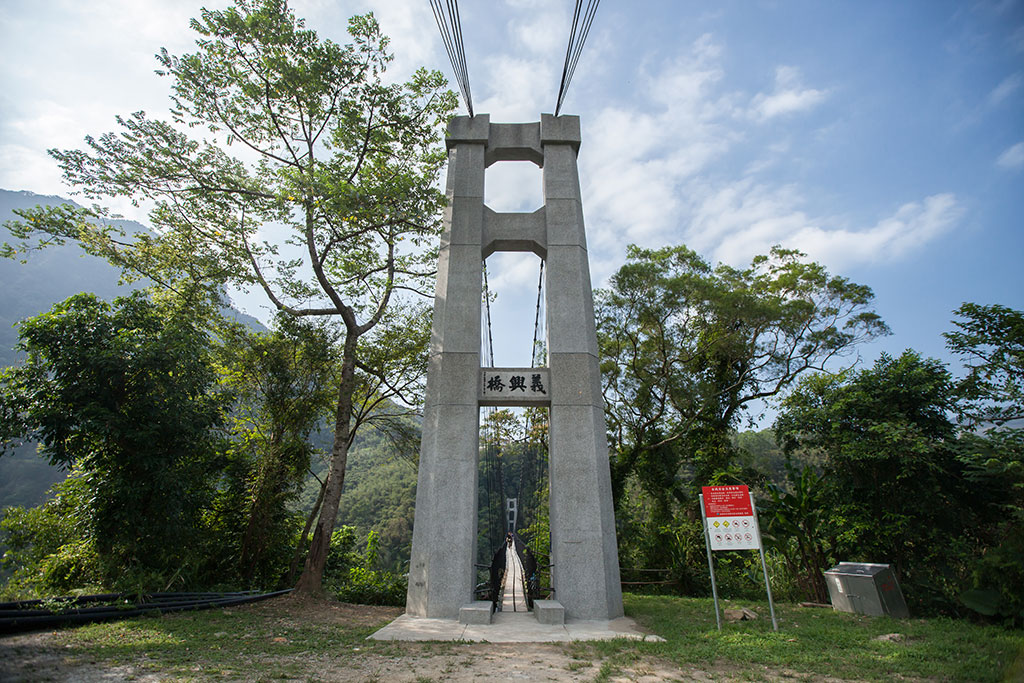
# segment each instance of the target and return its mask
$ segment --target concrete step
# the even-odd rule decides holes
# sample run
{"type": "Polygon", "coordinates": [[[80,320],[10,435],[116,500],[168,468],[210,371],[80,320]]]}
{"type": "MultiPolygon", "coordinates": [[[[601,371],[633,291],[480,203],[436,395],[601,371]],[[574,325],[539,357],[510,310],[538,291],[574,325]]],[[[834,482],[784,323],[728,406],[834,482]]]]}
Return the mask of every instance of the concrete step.
{"type": "Polygon", "coordinates": [[[459,623],[466,625],[489,625],[491,622],[491,602],[487,601],[476,601],[463,605],[459,611],[459,623]]]}
{"type": "Polygon", "coordinates": [[[564,608],[558,600],[535,600],[533,604],[533,610],[537,620],[540,624],[557,625],[565,624],[564,608]]]}

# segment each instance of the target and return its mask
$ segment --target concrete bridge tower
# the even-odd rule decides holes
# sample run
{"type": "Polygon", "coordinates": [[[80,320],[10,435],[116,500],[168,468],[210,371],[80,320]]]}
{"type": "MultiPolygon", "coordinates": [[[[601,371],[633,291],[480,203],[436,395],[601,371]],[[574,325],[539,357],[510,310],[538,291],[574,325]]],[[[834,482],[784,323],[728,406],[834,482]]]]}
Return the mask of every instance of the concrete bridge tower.
{"type": "Polygon", "coordinates": [[[622,617],[623,611],[592,294],[577,165],[580,136],[579,117],[542,115],[539,123],[491,124],[488,115],[452,118],[448,130],[447,206],[439,256],[406,611],[411,616],[458,619],[460,608],[473,600],[477,533],[477,487],[480,406],[544,405],[549,407],[549,463],[552,584],[566,618],[604,620],[622,617]],[[545,259],[548,368],[481,368],[481,261],[496,251],[530,251],[545,259]],[[543,169],[544,206],[533,213],[496,213],[484,205],[484,168],[498,161],[531,161],[543,169]]]}

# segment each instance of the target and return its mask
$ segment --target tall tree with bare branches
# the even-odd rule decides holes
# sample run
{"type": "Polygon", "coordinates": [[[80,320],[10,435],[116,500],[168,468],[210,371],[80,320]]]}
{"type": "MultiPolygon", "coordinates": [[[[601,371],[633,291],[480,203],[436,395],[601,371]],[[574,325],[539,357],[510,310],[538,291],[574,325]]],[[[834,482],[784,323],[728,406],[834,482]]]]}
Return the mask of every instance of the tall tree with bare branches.
{"type": "Polygon", "coordinates": [[[241,0],[224,11],[204,10],[191,26],[198,34],[196,51],[181,57],[159,52],[160,74],[171,80],[173,105],[168,120],[154,120],[141,111],[118,119],[119,130],[86,140],[85,150],[51,150],[67,181],[92,201],[123,197],[152,206],[149,219],[158,234],[123,236],[107,210],[61,207],[26,210],[11,228],[23,243],[7,247],[8,253],[71,238],[122,267],[130,277],[144,276],[184,296],[219,296],[227,285],[261,288],[276,309],[290,316],[334,318],[341,327],[341,367],[330,469],[299,589],[319,591],[359,409],[361,387],[376,386],[394,397],[409,389],[409,379],[397,375],[418,361],[397,361],[423,344],[425,305],[405,292],[423,292],[434,267],[434,250],[444,199],[435,182],[446,159],[442,131],[457,102],[440,73],[420,69],[405,83],[387,83],[388,43],[372,14],[351,18],[348,29],[352,43],[343,46],[321,39],[290,11],[285,0],[241,0]]]}

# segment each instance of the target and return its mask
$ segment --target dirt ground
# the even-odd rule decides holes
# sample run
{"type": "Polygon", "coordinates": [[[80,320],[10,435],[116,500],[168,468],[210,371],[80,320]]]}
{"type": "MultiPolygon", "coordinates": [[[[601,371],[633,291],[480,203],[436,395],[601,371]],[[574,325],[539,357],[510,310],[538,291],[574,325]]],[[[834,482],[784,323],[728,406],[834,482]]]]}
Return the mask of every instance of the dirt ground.
{"type": "MultiPolygon", "coordinates": [[[[73,646],[63,644],[59,632],[39,632],[0,638],[0,682],[69,681],[88,683],[104,681],[226,680],[269,681],[267,664],[273,660],[274,669],[291,671],[285,679],[275,674],[274,680],[397,682],[453,681],[459,683],[473,681],[591,681],[600,676],[605,680],[651,683],[663,681],[714,681],[746,680],[725,668],[684,668],[649,658],[619,664],[602,674],[602,662],[583,658],[572,647],[560,644],[411,643],[353,645],[345,651],[275,655],[271,650],[250,663],[250,669],[243,674],[204,670],[201,653],[196,652],[196,662],[185,675],[154,672],[143,662],[114,666],[67,651],[73,646]]],[[[403,610],[396,608],[360,606],[306,599],[302,600],[290,597],[231,609],[254,610],[285,629],[299,622],[373,626],[398,616],[403,610]]],[[[758,678],[772,680],[807,680],[799,674],[766,671],[758,678]]]]}

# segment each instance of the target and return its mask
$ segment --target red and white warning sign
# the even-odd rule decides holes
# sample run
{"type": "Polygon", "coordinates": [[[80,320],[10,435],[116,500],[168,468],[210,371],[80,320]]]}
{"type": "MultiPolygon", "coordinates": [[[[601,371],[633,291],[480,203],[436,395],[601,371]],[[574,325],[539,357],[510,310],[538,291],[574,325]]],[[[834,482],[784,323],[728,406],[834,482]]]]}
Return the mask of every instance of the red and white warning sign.
{"type": "Polygon", "coordinates": [[[702,487],[700,499],[702,506],[701,512],[705,522],[708,564],[715,606],[716,622],[721,631],[721,620],[719,615],[718,596],[714,573],[713,550],[759,550],[774,631],[779,629],[775,616],[770,584],[753,500],[746,485],[702,487]]]}
{"type": "Polygon", "coordinates": [[[748,487],[744,485],[702,487],[705,520],[712,550],[743,550],[760,548],[760,537],[748,487]]]}

